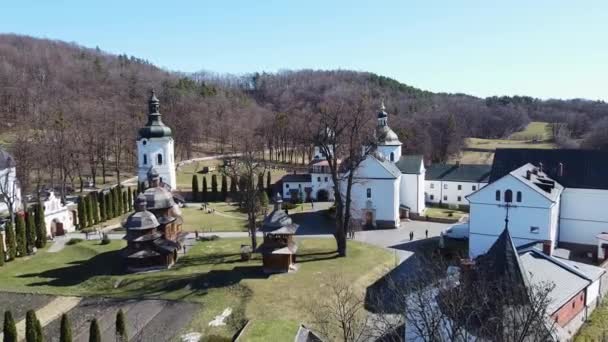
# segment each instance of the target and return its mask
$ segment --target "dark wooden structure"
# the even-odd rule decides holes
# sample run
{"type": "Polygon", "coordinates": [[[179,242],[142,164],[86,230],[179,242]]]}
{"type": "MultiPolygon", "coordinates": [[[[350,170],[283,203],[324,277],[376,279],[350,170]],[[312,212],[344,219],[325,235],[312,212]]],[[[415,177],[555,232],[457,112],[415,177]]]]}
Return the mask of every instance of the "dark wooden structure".
{"type": "Polygon", "coordinates": [[[263,242],[256,250],[256,252],[262,254],[263,260],[263,269],[265,273],[284,273],[297,270],[296,261],[297,244],[295,242],[293,237],[299,226],[291,221],[291,218],[281,209],[282,201],[281,197],[278,193],[275,198],[275,206],[273,211],[265,218],[261,230],[264,234],[263,242]]]}

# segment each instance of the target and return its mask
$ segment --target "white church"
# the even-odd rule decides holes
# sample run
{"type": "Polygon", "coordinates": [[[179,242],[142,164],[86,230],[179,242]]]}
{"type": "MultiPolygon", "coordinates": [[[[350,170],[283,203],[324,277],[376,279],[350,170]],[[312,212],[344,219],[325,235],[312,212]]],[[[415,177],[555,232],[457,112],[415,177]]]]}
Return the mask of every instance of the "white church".
{"type": "Polygon", "coordinates": [[[138,165],[138,182],[143,183],[147,181],[147,173],[152,167],[159,173],[161,182],[172,190],[176,190],[176,170],[174,158],[174,142],[171,129],[163,123],[161,115],[159,111],[160,103],[153,90],[148,103],[148,121],[139,131],[139,135],[137,141],[138,165]]]}
{"type": "MultiPolygon", "coordinates": [[[[377,141],[375,151],[371,152],[355,171],[354,180],[351,196],[351,215],[367,228],[394,228],[399,226],[401,219],[409,213],[422,215],[425,208],[425,169],[422,156],[418,155],[412,155],[402,156],[402,145],[397,135],[388,125],[388,115],[383,104],[377,116],[376,137],[377,141]]],[[[287,199],[299,196],[305,200],[309,199],[318,200],[333,200],[333,187],[327,162],[316,147],[314,159],[310,162],[309,174],[295,174],[283,176],[283,197],[287,199]]]]}
{"type": "Polygon", "coordinates": [[[507,226],[516,247],[520,247],[530,244],[542,244],[544,253],[551,256],[557,248],[562,252],[594,257],[603,260],[608,254],[608,180],[605,173],[608,168],[608,153],[600,151],[581,150],[498,149],[495,154],[488,185],[468,196],[470,204],[469,233],[469,254],[472,259],[485,253],[507,226]]]}

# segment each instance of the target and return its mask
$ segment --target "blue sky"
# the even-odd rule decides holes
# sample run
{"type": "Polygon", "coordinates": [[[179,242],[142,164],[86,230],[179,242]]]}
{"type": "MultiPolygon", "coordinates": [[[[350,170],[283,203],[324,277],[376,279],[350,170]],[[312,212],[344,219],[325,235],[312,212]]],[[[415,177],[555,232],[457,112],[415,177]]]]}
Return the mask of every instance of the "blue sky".
{"type": "Polygon", "coordinates": [[[515,0],[507,1],[372,1],[294,1],[230,1],[146,1],[124,0],[89,1],[3,0],[0,9],[0,32],[10,32],[75,42],[90,47],[98,46],[103,50],[145,58],[162,67],[186,72],[204,70],[232,73],[308,68],[321,69],[350,69],[375,72],[414,86],[434,91],[461,92],[479,96],[523,94],[544,98],[583,98],[608,100],[608,1],[515,0]]]}

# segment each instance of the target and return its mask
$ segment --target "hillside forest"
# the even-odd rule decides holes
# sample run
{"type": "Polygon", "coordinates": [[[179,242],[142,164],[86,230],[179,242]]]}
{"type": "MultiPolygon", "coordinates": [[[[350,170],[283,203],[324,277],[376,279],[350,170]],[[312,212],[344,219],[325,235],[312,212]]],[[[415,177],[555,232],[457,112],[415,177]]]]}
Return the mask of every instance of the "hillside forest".
{"type": "Polygon", "coordinates": [[[98,48],[91,49],[71,43],[7,34],[0,36],[0,144],[9,149],[17,160],[20,181],[27,192],[47,186],[55,187],[67,184],[83,184],[86,179],[105,183],[106,176],[111,174],[118,179],[135,170],[135,142],[137,129],[145,123],[149,91],[153,88],[160,100],[163,119],[174,131],[177,160],[191,158],[204,150],[220,153],[238,151],[243,141],[255,141],[257,150],[269,152],[264,156],[280,162],[305,163],[310,157],[313,146],[305,128],[310,126],[310,119],[323,108],[336,108],[337,104],[360,97],[369,114],[368,126],[373,127],[380,103],[384,101],[390,125],[403,141],[403,154],[423,154],[428,162],[443,162],[461,150],[467,137],[499,139],[518,131],[532,121],[549,122],[554,143],[561,147],[576,148],[608,149],[608,103],[581,99],[563,100],[541,100],[525,96],[480,98],[462,94],[435,93],[419,89],[374,73],[342,70],[303,70],[241,75],[223,75],[206,72],[188,74],[164,70],[141,58],[108,54],[98,48]]]}

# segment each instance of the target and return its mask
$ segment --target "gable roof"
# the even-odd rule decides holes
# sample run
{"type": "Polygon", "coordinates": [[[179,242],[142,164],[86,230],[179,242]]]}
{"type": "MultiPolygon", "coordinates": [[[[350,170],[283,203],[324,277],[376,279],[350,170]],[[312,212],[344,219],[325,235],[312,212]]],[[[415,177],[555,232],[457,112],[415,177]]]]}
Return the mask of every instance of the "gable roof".
{"type": "Polygon", "coordinates": [[[420,174],[421,166],[423,162],[423,155],[402,155],[396,164],[397,168],[404,174],[420,174]]]}
{"type": "Polygon", "coordinates": [[[567,188],[603,189],[608,191],[608,177],[605,176],[608,169],[608,152],[592,150],[554,149],[497,149],[494,158],[490,175],[490,182],[497,180],[524,164],[529,163],[539,167],[542,162],[542,170],[549,176],[567,188]],[[560,162],[562,166],[563,173],[560,176],[560,162]]]}
{"type": "Polygon", "coordinates": [[[433,164],[427,168],[425,180],[449,181],[472,182],[480,183],[483,182],[488,182],[491,167],[490,165],[476,164],[433,164]]]}
{"type": "Polygon", "coordinates": [[[401,174],[401,172],[399,168],[393,163],[386,159],[381,155],[379,154],[373,153],[369,155],[369,156],[376,160],[382,166],[390,173],[393,178],[398,178],[401,174]]]}
{"type": "Polygon", "coordinates": [[[556,202],[563,190],[563,186],[554,180],[548,177],[545,173],[540,171],[532,164],[528,163],[510,172],[509,174],[536,191],[553,202],[556,202]]]}

